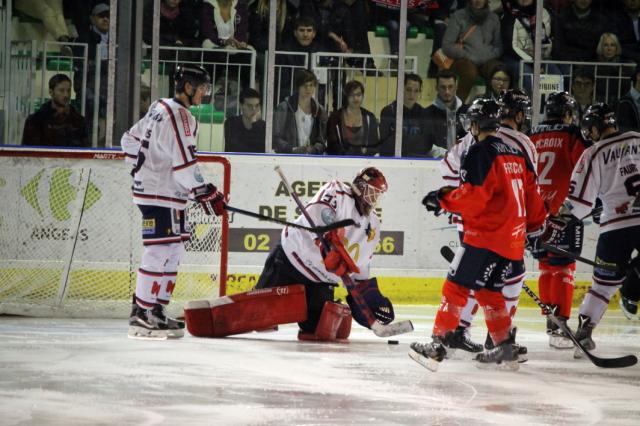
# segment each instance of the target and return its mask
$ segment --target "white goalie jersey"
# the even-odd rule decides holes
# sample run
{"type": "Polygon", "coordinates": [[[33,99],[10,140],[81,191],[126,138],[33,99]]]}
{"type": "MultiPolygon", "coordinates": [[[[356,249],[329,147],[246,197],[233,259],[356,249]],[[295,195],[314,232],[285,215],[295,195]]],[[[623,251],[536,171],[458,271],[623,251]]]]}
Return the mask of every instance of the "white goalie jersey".
{"type": "Polygon", "coordinates": [[[185,209],[191,189],[204,185],[204,181],[197,162],[196,149],[197,122],[188,109],[174,99],[159,99],[151,105],[147,114],[122,136],[121,145],[125,155],[125,161],[134,167],[133,199],[135,204],[152,205],[178,209],[185,209]]]}
{"type": "Polygon", "coordinates": [[[569,193],[566,204],[577,218],[582,218],[588,215],[593,208],[596,198],[601,198],[603,208],[600,220],[600,228],[602,232],[620,229],[640,225],[640,207],[638,199],[640,192],[640,133],[634,132],[627,132],[599,141],[584,151],[572,174],[569,193]]]}
{"type": "MultiPolygon", "coordinates": [[[[361,272],[350,275],[354,280],[365,280],[370,278],[370,263],[380,236],[380,220],[374,211],[365,216],[361,215],[357,209],[351,187],[339,181],[333,181],[324,185],[306,206],[306,210],[316,226],[324,226],[339,220],[352,219],[361,225],[340,228],[338,232],[347,251],[361,272]]],[[[300,272],[312,281],[336,283],[340,281],[340,277],[326,270],[318,243],[316,241],[316,235],[308,231],[286,227],[282,230],[281,245],[290,262],[300,272]]],[[[311,226],[302,214],[295,222],[305,226],[311,226]]]]}

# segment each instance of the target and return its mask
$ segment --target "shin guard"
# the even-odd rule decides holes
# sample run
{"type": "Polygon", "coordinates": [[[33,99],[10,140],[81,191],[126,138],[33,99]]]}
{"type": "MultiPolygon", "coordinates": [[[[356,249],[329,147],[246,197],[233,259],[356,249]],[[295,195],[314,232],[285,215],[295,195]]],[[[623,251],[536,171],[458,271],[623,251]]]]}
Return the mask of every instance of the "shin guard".
{"type": "MultiPolygon", "coordinates": [[[[551,305],[551,287],[552,273],[553,273],[551,265],[543,261],[539,261],[539,266],[540,276],[538,282],[539,293],[539,297],[542,302],[547,305],[551,305]]],[[[544,315],[544,312],[541,313],[544,315]]]]}
{"type": "Polygon", "coordinates": [[[524,283],[524,274],[505,280],[505,284],[502,289],[502,293],[504,297],[505,301],[505,305],[510,317],[513,319],[517,310],[519,299],[520,294],[524,283]]]}
{"type": "Polygon", "coordinates": [[[574,287],[574,273],[576,266],[575,262],[564,266],[552,266],[553,270],[551,282],[552,298],[552,304],[559,306],[556,314],[565,318],[570,318],[574,287]]]}
{"type": "Polygon", "coordinates": [[[443,286],[441,304],[436,315],[433,331],[433,336],[445,336],[447,332],[455,330],[459,323],[461,313],[467,302],[470,291],[469,289],[452,282],[447,279],[443,286]]]}
{"type": "Polygon", "coordinates": [[[467,303],[462,310],[460,315],[459,326],[467,328],[470,327],[477,312],[479,307],[477,301],[473,292],[470,292],[469,297],[468,295],[467,303]]]}
{"type": "Polygon", "coordinates": [[[249,332],[255,330],[262,330],[280,324],[302,322],[307,320],[307,309],[304,285],[291,285],[285,286],[259,289],[211,300],[188,301],[185,307],[185,318],[188,331],[196,337],[221,337],[249,332]]]}
{"type": "Polygon", "coordinates": [[[511,318],[507,311],[503,294],[499,292],[483,289],[476,292],[476,298],[484,311],[486,325],[491,338],[495,345],[497,345],[509,338],[509,334],[511,327],[511,318]]]}

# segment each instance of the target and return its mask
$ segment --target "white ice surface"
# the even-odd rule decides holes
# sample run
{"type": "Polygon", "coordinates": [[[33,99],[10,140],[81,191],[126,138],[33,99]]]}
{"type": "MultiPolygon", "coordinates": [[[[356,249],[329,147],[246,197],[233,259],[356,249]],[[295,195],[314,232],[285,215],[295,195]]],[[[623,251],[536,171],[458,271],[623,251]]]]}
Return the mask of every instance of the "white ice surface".
{"type": "MultiPolygon", "coordinates": [[[[37,319],[0,316],[0,425],[108,425],[280,424],[479,425],[499,424],[520,425],[640,425],[640,365],[623,369],[599,369],[586,360],[573,360],[573,351],[552,351],[548,346],[543,319],[535,309],[521,309],[517,315],[518,341],[529,347],[529,360],[516,372],[478,370],[468,356],[457,355],[443,362],[437,374],[428,371],[407,357],[409,342],[427,339],[433,322],[435,307],[406,306],[395,309],[398,319],[412,319],[417,331],[396,338],[401,344],[391,345],[355,324],[349,344],[298,343],[295,325],[282,326],[278,332],[246,335],[222,339],[199,339],[187,335],[184,339],[164,341],[128,340],[126,320],[37,319]]],[[[600,355],[615,356],[640,353],[640,321],[628,321],[617,311],[608,312],[594,334],[600,355]]],[[[486,332],[480,315],[472,332],[474,339],[483,342],[486,332]]]]}

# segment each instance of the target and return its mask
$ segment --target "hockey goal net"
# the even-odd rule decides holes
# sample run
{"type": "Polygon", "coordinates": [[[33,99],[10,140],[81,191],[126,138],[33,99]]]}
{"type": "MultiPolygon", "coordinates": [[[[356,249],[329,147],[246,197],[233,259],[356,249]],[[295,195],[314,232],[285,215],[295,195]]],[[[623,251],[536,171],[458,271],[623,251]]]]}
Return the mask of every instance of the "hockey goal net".
{"type": "MultiPolygon", "coordinates": [[[[0,306],[0,314],[64,317],[124,317],[129,313],[142,251],[141,214],[132,201],[131,192],[132,179],[120,153],[116,151],[54,150],[15,149],[0,149],[0,306]]],[[[225,295],[227,256],[228,217],[206,216],[198,204],[191,203],[186,212],[193,234],[181,263],[169,313],[173,315],[180,315],[185,301],[225,295]]],[[[203,177],[229,194],[230,184],[230,166],[228,160],[220,156],[199,154],[203,177]]]]}

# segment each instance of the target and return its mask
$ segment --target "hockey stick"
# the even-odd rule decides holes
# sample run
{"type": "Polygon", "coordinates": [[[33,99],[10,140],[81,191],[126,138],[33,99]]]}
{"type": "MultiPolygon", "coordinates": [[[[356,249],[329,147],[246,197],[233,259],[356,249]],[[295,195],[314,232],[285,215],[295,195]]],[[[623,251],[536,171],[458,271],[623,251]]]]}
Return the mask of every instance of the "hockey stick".
{"type": "Polygon", "coordinates": [[[309,227],[286,221],[253,212],[230,206],[225,203],[224,209],[228,211],[248,216],[262,220],[268,221],[288,226],[294,228],[301,229],[316,233],[324,233],[336,229],[352,225],[359,227],[359,225],[352,219],[341,220],[325,226],[309,227]]]}
{"type": "MultiPolygon", "coordinates": [[[[631,355],[615,358],[602,358],[592,354],[578,341],[574,334],[564,322],[554,315],[551,308],[540,300],[536,294],[523,282],[523,289],[538,305],[549,319],[561,329],[566,335],[589,359],[595,365],[602,368],[622,368],[635,365],[638,361],[636,355],[631,355]]],[[[442,246],[440,250],[441,255],[450,263],[454,259],[455,255],[451,248],[447,246],[442,246]]]]}
{"type": "MultiPolygon", "coordinates": [[[[401,321],[385,325],[377,320],[361,294],[355,289],[356,285],[346,272],[341,278],[347,290],[362,313],[374,334],[379,337],[388,337],[413,331],[413,326],[410,320],[401,321]]],[[[311,226],[315,228],[315,224],[298,196],[293,190],[286,177],[279,166],[275,166],[275,170],[278,174],[298,207],[311,226]]],[[[317,233],[318,239],[326,250],[330,251],[330,246],[321,233],[317,233]]]]}
{"type": "Polygon", "coordinates": [[[611,271],[616,272],[620,271],[620,267],[616,265],[604,264],[600,264],[589,259],[580,256],[555,246],[549,244],[541,241],[541,246],[543,249],[558,255],[571,259],[575,261],[579,261],[589,265],[611,271]]]}

